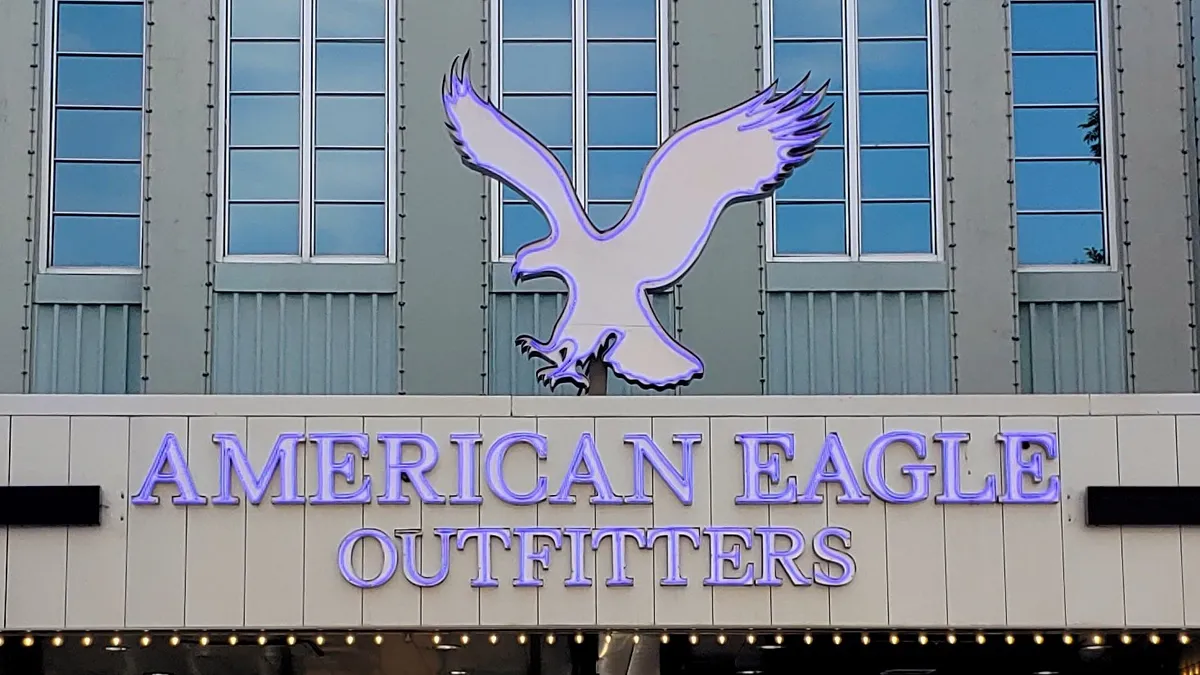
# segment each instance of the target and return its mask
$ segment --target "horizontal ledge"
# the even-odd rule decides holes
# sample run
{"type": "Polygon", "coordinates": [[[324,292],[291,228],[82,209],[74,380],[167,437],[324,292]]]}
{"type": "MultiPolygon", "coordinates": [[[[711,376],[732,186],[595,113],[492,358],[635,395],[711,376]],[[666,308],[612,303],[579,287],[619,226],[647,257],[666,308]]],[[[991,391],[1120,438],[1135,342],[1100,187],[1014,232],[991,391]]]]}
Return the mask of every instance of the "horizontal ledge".
{"type": "Polygon", "coordinates": [[[392,263],[365,263],[361,264],[339,263],[231,263],[216,263],[214,278],[215,290],[219,292],[360,293],[395,294],[399,284],[396,265],[392,263]]]}
{"type": "Polygon", "coordinates": [[[1018,271],[1018,298],[1020,302],[1120,302],[1124,298],[1122,277],[1120,272],[1108,270],[1104,271],[1018,271]]]}
{"type": "Polygon", "coordinates": [[[766,291],[771,292],[876,292],[881,291],[904,292],[943,292],[949,289],[948,271],[945,262],[796,262],[767,262],[766,267],[766,291]]]}
{"type": "Polygon", "coordinates": [[[121,305],[140,305],[142,298],[142,276],[138,274],[78,274],[42,273],[35,277],[33,293],[35,304],[72,304],[121,305]]]}

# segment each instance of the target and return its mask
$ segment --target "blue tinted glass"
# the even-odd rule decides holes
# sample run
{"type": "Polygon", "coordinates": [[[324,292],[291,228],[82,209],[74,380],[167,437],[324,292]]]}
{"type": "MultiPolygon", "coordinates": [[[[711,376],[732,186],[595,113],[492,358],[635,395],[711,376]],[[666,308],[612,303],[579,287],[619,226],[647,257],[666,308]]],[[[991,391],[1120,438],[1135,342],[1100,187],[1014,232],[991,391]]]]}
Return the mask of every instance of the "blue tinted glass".
{"type": "Polygon", "coordinates": [[[861,214],[861,248],[863,254],[911,254],[932,252],[932,215],[930,202],[913,203],[863,203],[861,214]]]}
{"type": "MultiPolygon", "coordinates": [[[[569,177],[573,176],[573,156],[571,151],[564,149],[558,149],[552,151],[569,177]]],[[[527,202],[526,198],[505,184],[502,194],[505,201],[512,201],[527,202]]]]}
{"type": "Polygon", "coordinates": [[[842,5],[845,0],[808,0],[807,2],[777,1],[772,4],[772,29],[775,37],[785,38],[790,37],[841,37],[843,32],[842,5]]]}
{"type": "Polygon", "coordinates": [[[830,92],[841,92],[843,88],[843,71],[842,44],[839,40],[831,42],[801,42],[797,43],[777,42],[774,46],[774,77],[778,80],[780,89],[785,90],[795,85],[807,74],[811,73],[808,80],[813,90],[828,80],[830,92]]]}
{"type": "Polygon", "coordinates": [[[317,96],[315,141],[318,146],[365,147],[385,147],[388,128],[386,100],[384,96],[357,96],[351,97],[317,96]]]}
{"type": "Polygon", "coordinates": [[[1097,70],[1096,58],[1092,56],[1013,56],[1013,100],[1017,104],[1094,104],[1098,101],[1097,70]]]}
{"type": "Polygon", "coordinates": [[[386,154],[382,151],[323,151],[316,152],[315,172],[316,176],[315,196],[319,200],[341,200],[384,201],[386,197],[386,154]]]}
{"type": "Polygon", "coordinates": [[[117,110],[59,109],[56,114],[55,135],[56,148],[55,157],[62,159],[78,158],[101,159],[139,159],[142,154],[142,120],[140,111],[117,110]]]}
{"type": "Polygon", "coordinates": [[[300,169],[300,152],[293,150],[231,150],[229,154],[229,199],[234,200],[295,200],[299,198],[300,169]]]}
{"type": "Polygon", "coordinates": [[[300,45],[296,43],[233,43],[230,48],[230,91],[235,92],[299,92],[301,86],[300,65],[301,59],[300,45]]]}
{"type": "Polygon", "coordinates": [[[502,50],[502,91],[507,92],[536,93],[570,93],[572,89],[573,67],[572,47],[570,43],[531,44],[519,43],[504,43],[502,50]]]}
{"type": "Polygon", "coordinates": [[[657,0],[587,0],[587,37],[592,38],[634,37],[645,38],[654,38],[656,34],[657,15],[656,10],[657,0]]]}
{"type": "Polygon", "coordinates": [[[571,146],[573,118],[571,96],[503,96],[502,107],[505,113],[543,144],[552,147],[571,146]]]}
{"type": "Polygon", "coordinates": [[[845,179],[844,150],[838,149],[816,151],[810,160],[799,168],[793,174],[776,193],[780,199],[800,199],[839,200],[844,199],[845,189],[845,179]]]}
{"type": "Polygon", "coordinates": [[[1098,108],[1028,108],[1014,110],[1015,146],[1017,157],[1100,157],[1102,148],[1098,108]]]}
{"type": "Polygon", "coordinates": [[[50,265],[56,267],[137,267],[140,262],[140,217],[100,217],[56,216],[53,220],[53,231],[51,240],[50,265]]]}
{"type": "Polygon", "coordinates": [[[144,30],[143,8],[141,4],[75,3],[60,3],[59,8],[58,37],[57,50],[61,52],[114,53],[141,54],[143,50],[144,30]]]}
{"type": "Polygon", "coordinates": [[[97,105],[142,107],[143,99],[142,74],[142,57],[75,57],[59,56],[57,64],[57,104],[62,105],[97,105]]]}
{"type": "Polygon", "coordinates": [[[295,204],[230,204],[229,209],[229,218],[227,247],[229,255],[299,255],[299,206],[295,204]]]}
{"type": "Polygon", "coordinates": [[[268,38],[299,38],[301,34],[301,0],[231,0],[231,36],[239,38],[257,37],[268,38]]]}
{"type": "Polygon", "coordinates": [[[925,144],[929,142],[929,123],[928,97],[924,94],[875,94],[860,96],[860,140],[863,145],[882,144],[925,144]]]}
{"type": "Polygon", "coordinates": [[[658,102],[656,96],[594,96],[588,96],[587,142],[591,145],[626,146],[656,146],[658,142],[658,102]]]}
{"type": "Polygon", "coordinates": [[[386,45],[379,43],[361,43],[321,42],[316,47],[316,91],[323,92],[385,93],[386,85],[386,45]]]}
{"type": "Polygon", "coordinates": [[[572,0],[502,0],[500,4],[501,12],[502,38],[553,38],[570,39],[572,34],[572,0]]]}
{"type": "Polygon", "coordinates": [[[616,226],[624,216],[628,210],[630,204],[598,203],[590,203],[587,208],[588,215],[595,227],[601,231],[606,231],[616,226]]]}
{"type": "Polygon", "coordinates": [[[782,255],[827,254],[846,254],[846,225],[845,208],[843,204],[779,204],[776,209],[775,244],[776,253],[782,255]]]}
{"type": "Polygon", "coordinates": [[[635,195],[643,170],[654,151],[648,150],[589,150],[588,155],[588,195],[592,198],[600,200],[629,200],[635,195]]]}
{"type": "Polygon", "coordinates": [[[300,145],[300,100],[298,96],[288,95],[273,96],[231,95],[230,100],[229,120],[230,128],[230,143],[234,146],[272,145],[295,146],[300,145]]]}
{"type": "Polygon", "coordinates": [[[125,214],[136,215],[141,213],[141,173],[139,164],[114,164],[55,162],[53,210],[58,213],[89,214],[125,214]]]}
{"type": "Polygon", "coordinates": [[[503,228],[501,235],[501,251],[503,255],[512,255],[521,247],[530,242],[543,238],[549,234],[549,224],[543,215],[533,205],[523,204],[504,204],[502,216],[503,228]]]}
{"type": "Polygon", "coordinates": [[[926,10],[928,0],[857,0],[859,35],[865,37],[925,37],[928,33],[926,10]]]}
{"type": "Polygon", "coordinates": [[[1087,160],[1072,161],[1018,161],[1016,168],[1016,183],[1017,209],[1023,211],[1070,210],[1100,211],[1102,207],[1102,192],[1101,167],[1099,163],[1087,160]]]}
{"type": "Polygon", "coordinates": [[[1012,24],[1011,35],[1013,51],[1096,51],[1095,6],[1093,2],[1040,2],[1026,3],[1014,2],[1011,7],[1012,24]]]}
{"type": "Polygon", "coordinates": [[[379,256],[386,254],[386,214],[384,205],[336,204],[318,204],[315,210],[314,255],[346,255],[379,256]]]}
{"type": "Polygon", "coordinates": [[[592,42],[587,45],[587,88],[589,92],[646,92],[653,93],[657,91],[657,48],[655,43],[614,43],[592,42]]]}
{"type": "Polygon", "coordinates": [[[830,126],[820,143],[821,146],[839,146],[844,144],[844,113],[842,101],[842,95],[834,94],[827,94],[822,100],[821,109],[832,106],[825,123],[830,126]]]}
{"type": "Polygon", "coordinates": [[[872,41],[859,43],[859,59],[860,89],[864,91],[923,91],[927,89],[927,43],[923,40],[910,40],[906,41],[872,41]]]}
{"type": "Polygon", "coordinates": [[[316,34],[318,38],[384,38],[386,34],[387,16],[385,0],[316,0],[316,34]]]}
{"type": "Polygon", "coordinates": [[[875,149],[861,151],[861,169],[862,197],[866,199],[929,198],[931,190],[930,182],[929,151],[925,149],[875,149]]]}
{"type": "Polygon", "coordinates": [[[1018,215],[1018,264],[1026,265],[1105,264],[1104,239],[1104,224],[1101,214],[1036,214],[1038,215],[1018,215]]]}

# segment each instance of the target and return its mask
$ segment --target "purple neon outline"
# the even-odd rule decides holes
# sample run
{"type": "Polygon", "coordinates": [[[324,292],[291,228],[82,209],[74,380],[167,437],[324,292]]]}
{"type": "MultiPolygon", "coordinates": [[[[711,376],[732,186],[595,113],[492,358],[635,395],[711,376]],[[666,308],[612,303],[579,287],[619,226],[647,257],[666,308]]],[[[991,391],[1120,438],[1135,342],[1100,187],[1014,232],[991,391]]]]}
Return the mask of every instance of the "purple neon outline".
{"type": "Polygon", "coordinates": [[[648,292],[667,286],[685,275],[696,262],[723,211],[735,203],[765,199],[776,191],[801,166],[810,159],[829,126],[825,123],[833,105],[813,112],[822,101],[829,81],[805,97],[806,75],[789,91],[777,95],[778,80],[746,101],[692,123],[670,136],[655,152],[640,179],[638,189],[627,212],[615,227],[603,232],[596,229],[582,208],[570,177],[550,150],[513,120],[479,96],[469,79],[469,50],[461,57],[456,57],[443,81],[443,102],[450,134],[465,166],[497,179],[528,198],[551,226],[549,236],[528,243],[517,250],[512,268],[514,281],[541,276],[555,276],[568,286],[568,301],[551,332],[550,340],[543,343],[528,335],[517,336],[516,343],[523,353],[534,355],[552,364],[537,371],[538,380],[552,389],[565,382],[575,384],[582,393],[587,391],[586,367],[595,359],[603,360],[623,381],[658,392],[677,388],[703,376],[705,365],[701,359],[667,333],[650,306],[648,292]],[[741,114],[748,120],[738,126],[739,132],[767,127],[777,144],[777,171],[748,190],[740,189],[728,192],[717,200],[703,228],[685,257],[674,270],[657,278],[644,279],[635,285],[635,301],[656,336],[693,367],[669,380],[658,381],[630,371],[610,356],[625,338],[626,332],[610,326],[600,333],[581,359],[579,346],[574,340],[561,338],[560,331],[575,310],[577,299],[577,282],[566,269],[556,265],[522,270],[522,259],[533,253],[546,250],[556,245],[562,227],[541,196],[536,195],[494,166],[481,163],[463,136],[453,106],[464,97],[487,109],[495,120],[537,154],[555,175],[566,194],[577,224],[592,240],[602,242],[616,237],[630,225],[643,205],[650,179],[664,158],[675,145],[697,132],[725,122],[741,114]],[[564,358],[556,365],[547,354],[556,351],[564,358]]]}

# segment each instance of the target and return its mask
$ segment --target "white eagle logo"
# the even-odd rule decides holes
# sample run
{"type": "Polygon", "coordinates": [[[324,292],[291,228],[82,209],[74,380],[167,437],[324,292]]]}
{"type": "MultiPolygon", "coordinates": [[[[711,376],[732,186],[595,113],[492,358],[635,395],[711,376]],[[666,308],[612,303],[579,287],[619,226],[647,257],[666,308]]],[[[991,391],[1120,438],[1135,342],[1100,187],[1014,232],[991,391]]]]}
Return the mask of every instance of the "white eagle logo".
{"type": "Polygon", "coordinates": [[[517,347],[549,364],[537,370],[538,381],[551,388],[568,382],[587,392],[587,366],[594,360],[604,361],[621,379],[648,389],[667,390],[703,376],[702,360],[669,335],[652,311],[648,292],[670,286],[684,276],[699,256],[723,210],[733,203],[765,199],[811,156],[828,127],[829,106],[818,109],[828,83],[807,95],[804,90],[807,76],[791,89],[778,94],[776,84],[735,106],[685,126],[667,139],[650,158],[629,210],[614,228],[601,232],[591,222],[568,175],[553,153],[523,128],[479,95],[469,78],[469,53],[455,60],[443,86],[443,102],[451,135],[466,167],[499,180],[527,198],[549,221],[550,234],[517,250],[512,269],[514,281],[549,276],[563,280],[569,296],[550,336],[545,343],[525,334],[516,339],[517,347]]]}

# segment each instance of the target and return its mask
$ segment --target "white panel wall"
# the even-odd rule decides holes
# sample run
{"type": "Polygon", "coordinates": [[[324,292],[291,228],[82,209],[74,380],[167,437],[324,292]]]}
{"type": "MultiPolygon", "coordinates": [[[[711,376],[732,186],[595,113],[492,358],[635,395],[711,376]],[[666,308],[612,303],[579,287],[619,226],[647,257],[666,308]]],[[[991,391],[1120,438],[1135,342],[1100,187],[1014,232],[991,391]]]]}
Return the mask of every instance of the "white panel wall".
{"type": "MultiPolygon", "coordinates": [[[[0,531],[4,629],[372,627],[778,626],[783,627],[1175,627],[1200,625],[1200,533],[1171,528],[1086,528],[1082,495],[1087,485],[1200,485],[1200,455],[1190,444],[1200,430],[1200,395],[1085,397],[656,398],[128,397],[0,397],[0,480],[15,484],[100,484],[105,502],[102,527],[0,531]],[[538,464],[529,451],[514,451],[504,466],[515,488],[529,489],[540,470],[554,493],[582,432],[592,432],[617,494],[630,494],[634,479],[624,433],[649,433],[677,464],[681,450],[670,442],[675,433],[703,433],[696,450],[696,497],[692,507],[679,504],[659,477],[648,480],[653,506],[591,506],[591,489],[576,487],[576,505],[510,506],[490,496],[477,465],[484,505],[338,506],[173,506],[165,489],[158,507],[129,506],[166,432],[177,434],[201,493],[213,493],[218,477],[213,432],[239,433],[257,469],[282,431],[422,431],[437,440],[444,454],[430,481],[445,495],[456,491],[454,433],[482,433],[486,444],[507,431],[537,431],[551,438],[550,458],[538,464]],[[382,529],[413,528],[425,532],[420,569],[430,574],[438,560],[434,528],[476,526],[792,526],[811,536],[828,524],[851,529],[857,577],[846,587],[707,587],[709,541],[684,552],[686,587],[660,587],[667,559],[663,541],[652,551],[630,550],[627,568],[637,585],[633,588],[607,588],[611,544],[585,554],[589,588],[564,588],[568,557],[556,551],[543,588],[512,588],[517,554],[492,545],[497,588],[474,589],[476,546],[453,552],[449,581],[435,588],[417,589],[399,574],[381,589],[358,590],[340,579],[336,550],[342,536],[363,525],[382,529]],[[968,432],[963,487],[972,491],[1001,466],[994,436],[1001,430],[1044,430],[1059,433],[1062,456],[1049,466],[1061,476],[1064,500],[1058,505],[951,506],[835,503],[841,489],[827,486],[824,505],[735,506],[742,487],[741,451],[733,435],[751,431],[788,431],[797,437],[796,457],[785,473],[807,478],[826,432],[839,434],[854,464],[878,433],[898,429],[968,432]]],[[[300,482],[311,496],[316,486],[315,455],[309,446],[301,466],[300,482]]],[[[356,563],[371,577],[381,566],[376,546],[357,553],[356,563]]],[[[906,451],[898,447],[888,456],[887,475],[899,484],[906,451]]],[[[378,445],[367,464],[379,493],[383,479],[378,445]]],[[[930,489],[939,493],[944,478],[939,467],[930,489]]],[[[802,559],[802,570],[817,562],[809,548],[802,559]]]]}

